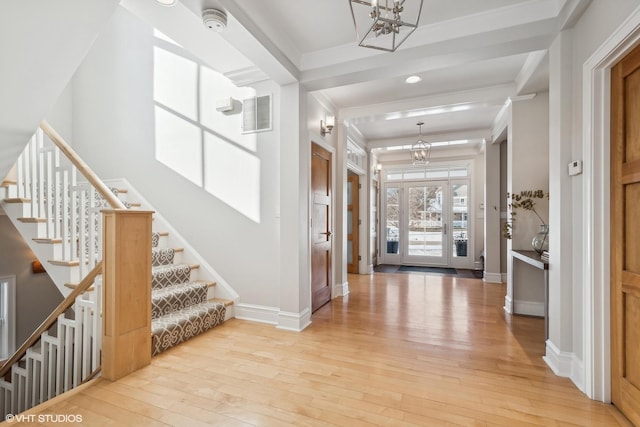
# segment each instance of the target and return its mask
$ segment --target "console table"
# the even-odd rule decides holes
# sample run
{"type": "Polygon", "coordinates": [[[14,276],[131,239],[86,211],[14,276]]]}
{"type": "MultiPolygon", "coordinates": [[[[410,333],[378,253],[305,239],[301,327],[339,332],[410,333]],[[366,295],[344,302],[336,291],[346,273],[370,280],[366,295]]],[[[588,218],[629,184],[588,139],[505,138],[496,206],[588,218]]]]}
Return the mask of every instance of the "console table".
{"type": "MultiPolygon", "coordinates": [[[[512,257],[544,271],[544,312],[545,334],[545,342],[548,338],[548,310],[549,278],[549,265],[547,261],[542,260],[540,255],[536,251],[522,250],[512,250],[512,257]]],[[[514,296],[513,301],[515,301],[515,284],[514,287],[514,296]]]]}

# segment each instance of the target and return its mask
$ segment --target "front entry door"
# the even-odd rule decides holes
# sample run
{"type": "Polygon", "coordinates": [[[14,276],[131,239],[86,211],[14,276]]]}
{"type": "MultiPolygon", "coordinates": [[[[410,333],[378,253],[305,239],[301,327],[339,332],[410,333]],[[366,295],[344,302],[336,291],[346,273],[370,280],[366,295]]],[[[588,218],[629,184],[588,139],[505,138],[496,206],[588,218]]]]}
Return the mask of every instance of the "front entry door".
{"type": "Polygon", "coordinates": [[[311,263],[312,283],[311,287],[312,297],[312,312],[331,300],[331,278],[332,230],[331,181],[331,170],[332,156],[330,152],[315,144],[312,144],[312,168],[311,189],[312,207],[311,230],[311,263]]]}
{"type": "Polygon", "coordinates": [[[636,48],[613,68],[611,80],[611,281],[611,350],[612,378],[611,385],[612,401],[633,424],[640,426],[640,220],[640,119],[640,48],[636,48]]]}
{"type": "Polygon", "coordinates": [[[402,263],[412,265],[448,265],[449,246],[448,244],[449,236],[448,222],[449,206],[446,182],[426,181],[404,184],[404,230],[403,234],[404,246],[402,263]]]}

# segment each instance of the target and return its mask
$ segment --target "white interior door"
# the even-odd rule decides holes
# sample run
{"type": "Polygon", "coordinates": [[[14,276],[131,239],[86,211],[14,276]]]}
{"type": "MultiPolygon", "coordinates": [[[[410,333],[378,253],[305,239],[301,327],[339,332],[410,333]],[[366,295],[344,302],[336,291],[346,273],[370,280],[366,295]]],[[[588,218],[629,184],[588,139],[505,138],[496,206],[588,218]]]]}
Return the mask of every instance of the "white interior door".
{"type": "Polygon", "coordinates": [[[444,266],[449,265],[450,247],[449,243],[451,231],[450,222],[450,209],[449,186],[447,181],[420,181],[403,183],[403,193],[404,199],[402,204],[404,208],[402,215],[401,227],[404,242],[402,252],[402,264],[444,266]]]}

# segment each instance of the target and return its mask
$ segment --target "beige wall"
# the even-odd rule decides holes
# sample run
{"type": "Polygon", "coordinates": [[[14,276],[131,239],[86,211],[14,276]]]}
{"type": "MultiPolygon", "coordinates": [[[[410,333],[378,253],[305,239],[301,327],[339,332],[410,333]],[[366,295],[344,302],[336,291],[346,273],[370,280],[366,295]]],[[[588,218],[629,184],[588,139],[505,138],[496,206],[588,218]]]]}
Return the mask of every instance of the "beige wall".
{"type": "Polygon", "coordinates": [[[31,264],[36,258],[26,243],[6,215],[0,215],[0,270],[0,276],[16,276],[16,346],[21,345],[28,337],[53,310],[62,300],[62,296],[55,285],[46,273],[33,274],[31,264]]]}

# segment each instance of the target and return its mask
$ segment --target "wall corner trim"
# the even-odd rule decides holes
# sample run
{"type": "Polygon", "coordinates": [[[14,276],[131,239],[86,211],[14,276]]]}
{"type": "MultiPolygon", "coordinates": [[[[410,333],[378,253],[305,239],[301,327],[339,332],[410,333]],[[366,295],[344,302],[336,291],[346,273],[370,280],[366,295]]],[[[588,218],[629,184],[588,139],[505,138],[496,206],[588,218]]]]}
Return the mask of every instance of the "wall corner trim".
{"type": "Polygon", "coordinates": [[[350,292],[349,287],[349,283],[350,282],[346,281],[343,283],[338,283],[334,285],[333,294],[332,298],[334,298],[342,296],[347,296],[350,292]]]}
{"type": "Polygon", "coordinates": [[[547,340],[545,344],[546,350],[543,359],[545,362],[557,376],[570,378],[577,388],[583,392],[585,391],[584,376],[584,366],[582,361],[572,352],[567,352],[559,350],[551,340],[547,340]]]}
{"type": "Polygon", "coordinates": [[[302,312],[298,313],[279,311],[278,316],[277,329],[289,330],[290,331],[300,332],[311,324],[311,312],[309,308],[305,308],[302,312]]]}
{"type": "Polygon", "coordinates": [[[513,314],[513,308],[512,310],[513,304],[513,302],[510,296],[509,295],[505,295],[505,303],[503,308],[506,314],[513,314]]]}
{"type": "Polygon", "coordinates": [[[304,309],[302,312],[298,313],[282,311],[276,307],[263,306],[243,303],[236,304],[236,318],[239,319],[274,325],[279,329],[299,332],[303,330],[311,324],[311,312],[309,308],[304,309]]]}

